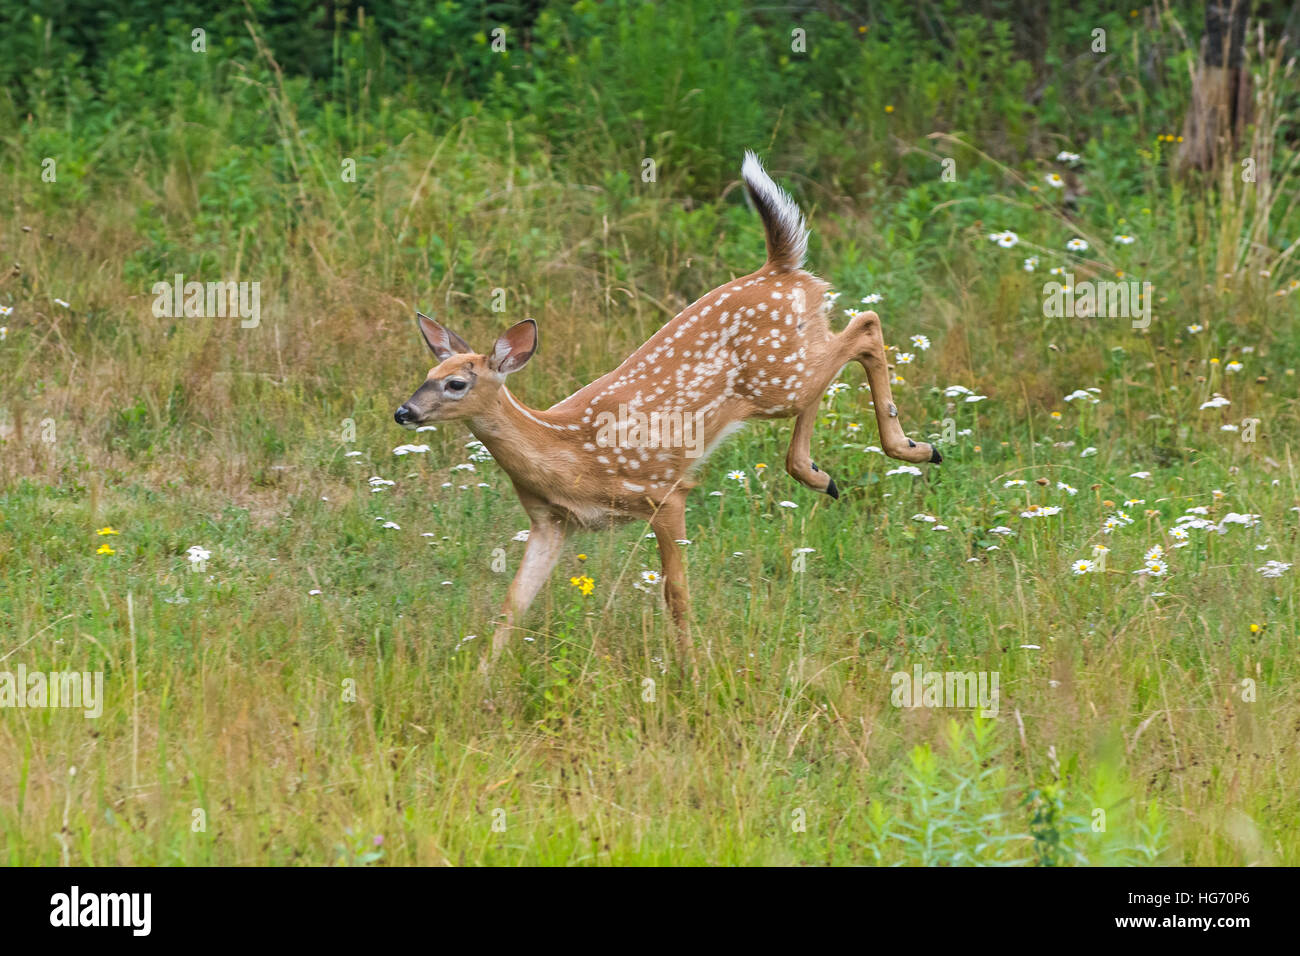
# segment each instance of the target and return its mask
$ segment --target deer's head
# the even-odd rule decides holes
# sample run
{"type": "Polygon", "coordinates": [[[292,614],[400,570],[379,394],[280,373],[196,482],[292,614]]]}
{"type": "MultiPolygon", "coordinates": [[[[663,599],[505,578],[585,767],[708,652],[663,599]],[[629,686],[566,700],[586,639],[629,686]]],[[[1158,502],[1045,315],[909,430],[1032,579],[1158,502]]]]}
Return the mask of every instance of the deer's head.
{"type": "Polygon", "coordinates": [[[526,319],[501,334],[488,354],[478,354],[460,337],[425,315],[417,313],[420,331],[425,342],[439,362],[427,375],[424,382],[407,401],[397,408],[394,417],[397,423],[410,429],[424,424],[473,417],[489,410],[496,404],[507,375],[521,368],[530,359],[538,344],[537,325],[532,319],[526,319]]]}

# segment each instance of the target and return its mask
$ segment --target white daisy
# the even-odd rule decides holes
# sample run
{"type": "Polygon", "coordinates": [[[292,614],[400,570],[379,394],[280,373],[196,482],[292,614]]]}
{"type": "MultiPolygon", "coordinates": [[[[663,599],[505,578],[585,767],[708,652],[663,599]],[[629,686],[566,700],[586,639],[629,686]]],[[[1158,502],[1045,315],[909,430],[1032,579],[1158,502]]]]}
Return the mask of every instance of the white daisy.
{"type": "Polygon", "coordinates": [[[1162,558],[1153,558],[1146,561],[1143,569],[1133,572],[1136,574],[1144,574],[1156,577],[1164,576],[1168,571],[1168,565],[1162,558]]]}
{"type": "Polygon", "coordinates": [[[1245,527],[1254,527],[1259,523],[1260,515],[1256,514],[1239,514],[1235,512],[1230,512],[1221,519],[1218,529],[1221,534],[1226,532],[1226,526],[1233,524],[1239,524],[1245,527]]]}

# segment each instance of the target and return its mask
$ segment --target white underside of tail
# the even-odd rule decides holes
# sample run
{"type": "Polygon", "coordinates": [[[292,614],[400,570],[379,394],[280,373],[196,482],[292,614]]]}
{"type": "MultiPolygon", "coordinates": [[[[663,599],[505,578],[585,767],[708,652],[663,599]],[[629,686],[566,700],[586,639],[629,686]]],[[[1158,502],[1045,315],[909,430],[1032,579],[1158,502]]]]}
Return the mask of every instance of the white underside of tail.
{"type": "Polygon", "coordinates": [[[803,214],[792,197],[772,180],[754,152],[746,150],[740,174],[759,204],[763,205],[773,213],[772,231],[776,234],[778,248],[786,250],[780,265],[792,270],[802,267],[807,251],[808,231],[803,214]]]}

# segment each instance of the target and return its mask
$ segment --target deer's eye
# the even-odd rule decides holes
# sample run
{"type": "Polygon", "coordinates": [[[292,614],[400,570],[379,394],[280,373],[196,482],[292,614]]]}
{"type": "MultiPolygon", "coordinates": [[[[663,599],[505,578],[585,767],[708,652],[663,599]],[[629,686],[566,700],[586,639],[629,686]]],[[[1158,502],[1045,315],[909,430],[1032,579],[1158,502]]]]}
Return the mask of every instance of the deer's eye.
{"type": "Polygon", "coordinates": [[[463,392],[467,387],[467,383],[462,380],[450,379],[445,384],[445,389],[450,392],[457,393],[463,392]]]}

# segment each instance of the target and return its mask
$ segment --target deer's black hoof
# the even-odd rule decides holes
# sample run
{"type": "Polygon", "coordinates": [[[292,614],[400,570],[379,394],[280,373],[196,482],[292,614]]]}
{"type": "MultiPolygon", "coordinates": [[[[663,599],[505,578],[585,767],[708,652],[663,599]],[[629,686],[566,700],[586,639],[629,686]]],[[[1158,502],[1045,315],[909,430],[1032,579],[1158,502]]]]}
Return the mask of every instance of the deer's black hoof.
{"type": "Polygon", "coordinates": [[[932,454],[930,460],[931,463],[937,464],[942,462],[942,458],[938,446],[934,445],[932,448],[932,454]]]}
{"type": "Polygon", "coordinates": [[[833,479],[830,479],[829,483],[825,491],[831,498],[838,500],[839,494],[837,487],[833,479]]]}

